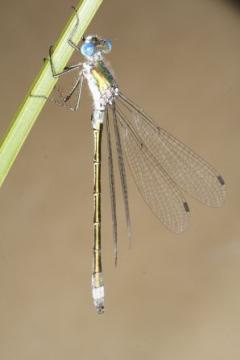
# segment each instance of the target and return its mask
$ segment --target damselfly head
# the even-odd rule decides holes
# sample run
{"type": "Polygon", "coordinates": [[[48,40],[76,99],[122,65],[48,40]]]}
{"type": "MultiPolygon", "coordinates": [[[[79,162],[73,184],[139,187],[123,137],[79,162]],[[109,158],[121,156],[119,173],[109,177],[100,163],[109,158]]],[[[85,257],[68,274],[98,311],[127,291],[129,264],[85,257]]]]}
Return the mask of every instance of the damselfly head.
{"type": "Polygon", "coordinates": [[[92,35],[85,37],[82,39],[83,43],[81,46],[81,51],[82,55],[89,59],[93,58],[96,55],[106,54],[110,52],[112,48],[112,42],[111,40],[99,38],[97,35],[92,35]]]}

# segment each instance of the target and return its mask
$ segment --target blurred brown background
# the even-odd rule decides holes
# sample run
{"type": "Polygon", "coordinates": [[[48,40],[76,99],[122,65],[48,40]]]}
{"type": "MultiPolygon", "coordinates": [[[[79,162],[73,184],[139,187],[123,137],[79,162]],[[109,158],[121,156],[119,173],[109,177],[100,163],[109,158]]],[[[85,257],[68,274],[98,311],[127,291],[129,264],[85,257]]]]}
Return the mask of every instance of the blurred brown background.
{"type": "MultiPolygon", "coordinates": [[[[113,51],[109,57],[122,90],[149,112],[161,126],[181,139],[218,168],[224,176],[228,186],[227,204],[222,209],[210,209],[188,197],[192,212],[191,226],[187,232],[177,236],[167,231],[153,216],[140,197],[131,179],[129,180],[131,209],[133,228],[133,247],[129,250],[120,191],[118,197],[119,239],[119,267],[114,269],[108,185],[108,177],[104,165],[103,235],[106,296],[106,314],[97,317],[92,303],[90,287],[92,236],[92,137],[90,121],[91,103],[86,89],[79,113],[72,113],[49,103],[41,114],[0,192],[0,360],[122,359],[207,360],[240,359],[240,197],[239,143],[240,123],[240,9],[237,1],[205,0],[116,1],[105,0],[89,29],[89,33],[96,33],[113,39],[113,51]]],[[[51,1],[14,0],[1,3],[0,22],[1,65],[0,78],[0,133],[2,137],[42,64],[42,58],[47,55],[49,45],[55,42],[71,12],[72,1],[51,1]]]]}

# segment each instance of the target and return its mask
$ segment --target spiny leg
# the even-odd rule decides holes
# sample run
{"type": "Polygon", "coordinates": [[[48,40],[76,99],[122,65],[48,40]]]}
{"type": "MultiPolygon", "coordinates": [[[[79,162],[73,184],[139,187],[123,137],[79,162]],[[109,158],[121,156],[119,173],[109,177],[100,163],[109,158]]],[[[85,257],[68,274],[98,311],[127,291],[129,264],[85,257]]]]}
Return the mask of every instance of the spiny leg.
{"type": "Polygon", "coordinates": [[[54,78],[58,78],[65,74],[77,69],[81,68],[82,67],[82,63],[79,63],[74,65],[68,66],[65,67],[63,71],[59,72],[56,72],[55,67],[53,63],[52,54],[53,56],[53,46],[50,46],[49,51],[49,58],[52,74],[54,78]]]}
{"type": "Polygon", "coordinates": [[[83,76],[81,72],[81,75],[78,87],[79,89],[78,95],[77,97],[77,101],[75,107],[70,110],[76,111],[78,110],[80,102],[82,90],[83,80],[83,76]]]}
{"type": "Polygon", "coordinates": [[[70,107],[69,110],[76,111],[77,111],[79,107],[82,90],[83,80],[83,75],[81,71],[80,74],[71,90],[68,95],[64,96],[61,93],[60,96],[61,96],[63,100],[63,104],[60,105],[66,105],[66,103],[70,100],[74,93],[78,90],[77,96],[77,100],[75,105],[74,107],[70,107]]]}
{"type": "MultiPolygon", "coordinates": [[[[61,72],[57,72],[53,63],[52,54],[53,56],[53,46],[50,46],[49,51],[49,59],[53,78],[58,78],[65,74],[80,68],[82,67],[82,63],[79,63],[74,65],[66,66],[61,72]]],[[[77,20],[76,23],[68,40],[68,44],[76,50],[79,51],[79,48],[72,40],[73,35],[75,34],[79,25],[79,19],[77,11],[75,7],[71,7],[75,10],[77,20]]],[[[73,110],[75,111],[79,106],[80,99],[81,95],[82,83],[82,78],[81,80],[80,89],[76,106],[73,110]]],[[[46,100],[48,100],[48,98],[44,95],[38,95],[33,94],[29,95],[32,97],[39,98],[46,100]]],[[[43,58],[44,62],[48,60],[47,58],[43,58]]],[[[66,99],[69,100],[69,99],[70,98],[66,99]]]]}
{"type": "MultiPolygon", "coordinates": [[[[65,74],[80,68],[82,67],[82,63],[79,63],[74,65],[66,66],[61,72],[57,72],[53,63],[52,54],[53,56],[53,46],[50,46],[49,51],[49,59],[53,78],[58,78],[65,74]]],[[[79,25],[79,19],[77,11],[75,7],[71,7],[75,10],[77,20],[76,23],[68,40],[68,44],[76,50],[79,51],[79,48],[72,40],[73,35],[75,34],[77,29],[79,25]]],[[[80,101],[82,86],[83,78],[82,80],[82,75],[81,73],[80,85],[78,97],[77,102],[75,107],[70,110],[76,111],[78,109],[80,101]]],[[[77,81],[69,95],[64,99],[64,103],[68,101],[78,86],[78,81],[77,81]]],[[[38,95],[33,94],[29,95],[32,97],[39,98],[46,100],[48,100],[47,96],[43,95],[38,95]]],[[[44,62],[47,61],[47,58],[43,58],[44,62]]]]}
{"type": "MultiPolygon", "coordinates": [[[[82,90],[83,80],[83,75],[81,71],[80,74],[71,90],[68,95],[64,96],[60,93],[59,89],[57,88],[58,93],[59,91],[59,96],[62,100],[62,102],[57,101],[59,100],[54,99],[50,99],[50,100],[55,102],[57,105],[64,106],[70,100],[72,96],[76,91],[78,89],[77,99],[76,103],[74,107],[70,107],[69,110],[76,111],[77,111],[79,107],[82,90]]],[[[43,95],[38,95],[32,94],[29,96],[36,98],[45,99],[43,100],[48,100],[47,96],[43,95]]]]}
{"type": "Polygon", "coordinates": [[[68,44],[76,50],[79,51],[79,49],[78,45],[73,42],[72,38],[76,32],[79,25],[79,18],[78,13],[75,7],[72,6],[72,7],[75,12],[76,18],[76,22],[70,36],[68,40],[68,44]]]}

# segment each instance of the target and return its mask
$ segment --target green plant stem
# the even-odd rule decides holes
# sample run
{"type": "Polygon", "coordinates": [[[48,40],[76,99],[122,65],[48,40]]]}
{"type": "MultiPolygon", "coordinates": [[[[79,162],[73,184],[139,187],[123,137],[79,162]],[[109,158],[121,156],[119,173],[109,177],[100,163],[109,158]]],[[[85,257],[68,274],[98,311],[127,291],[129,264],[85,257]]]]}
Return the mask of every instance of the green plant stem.
{"type": "MultiPolygon", "coordinates": [[[[0,148],[0,186],[2,185],[20,150],[31,129],[55,85],[57,80],[53,78],[49,61],[46,61],[24,100],[16,114],[6,135],[3,139],[0,148]],[[44,97],[35,97],[30,95],[40,95],[44,97]]],[[[67,41],[71,34],[76,21],[76,15],[73,11],[73,13],[55,46],[53,56],[53,60],[55,65],[56,71],[62,71],[69,60],[74,50],[73,48],[69,46],[67,41]]],[[[79,26],[73,38],[74,43],[78,43],[83,35],[103,0],[82,0],[76,8],[79,16],[79,26]]]]}

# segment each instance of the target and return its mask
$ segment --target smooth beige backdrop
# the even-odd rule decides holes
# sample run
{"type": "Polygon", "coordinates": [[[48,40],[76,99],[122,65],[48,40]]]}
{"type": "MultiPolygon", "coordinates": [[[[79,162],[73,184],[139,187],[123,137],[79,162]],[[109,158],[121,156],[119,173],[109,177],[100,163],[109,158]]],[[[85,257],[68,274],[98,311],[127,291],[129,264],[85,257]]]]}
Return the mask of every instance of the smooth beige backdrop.
{"type": "MultiPolygon", "coordinates": [[[[122,359],[153,360],[239,360],[240,354],[240,157],[240,10],[235,2],[216,0],[172,0],[148,1],[138,0],[124,1],[104,0],[103,5],[88,30],[113,39],[113,51],[109,58],[122,90],[149,112],[160,125],[181,139],[218,168],[228,184],[227,202],[221,210],[208,208],[189,198],[192,214],[191,225],[188,231],[181,235],[170,234],[153,216],[140,197],[131,179],[129,183],[133,232],[132,249],[129,251],[121,195],[118,190],[119,246],[119,267],[114,269],[107,169],[104,164],[103,189],[103,236],[106,295],[106,313],[97,317],[92,303],[90,287],[92,236],[92,137],[90,121],[91,105],[89,95],[85,89],[80,111],[74,114],[49,103],[41,114],[0,192],[0,360],[77,360],[81,359],[118,360],[122,359]]],[[[69,0],[42,1],[26,0],[1,2],[0,23],[1,68],[0,73],[0,135],[3,136],[14,114],[41,66],[50,44],[54,43],[71,12],[69,0]]]]}

